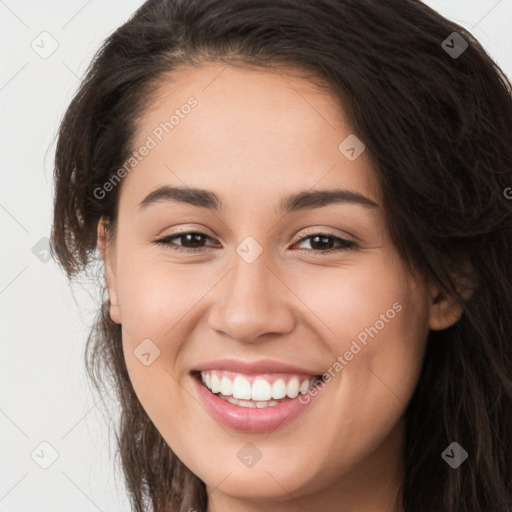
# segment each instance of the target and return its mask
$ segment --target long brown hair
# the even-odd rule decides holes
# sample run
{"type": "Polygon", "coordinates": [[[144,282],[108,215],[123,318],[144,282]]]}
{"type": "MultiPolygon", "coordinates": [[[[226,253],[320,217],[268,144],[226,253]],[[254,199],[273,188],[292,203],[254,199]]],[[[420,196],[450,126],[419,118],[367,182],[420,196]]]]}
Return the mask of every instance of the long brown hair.
{"type": "MultiPolygon", "coordinates": [[[[399,252],[410,267],[437,283],[463,307],[462,319],[446,330],[429,332],[428,345],[418,386],[406,410],[406,471],[402,491],[404,512],[511,512],[512,504],[512,86],[501,70],[470,33],[416,0],[149,0],[122,26],[107,38],[90,66],[61,123],[55,159],[55,195],[51,250],[70,278],[89,267],[95,255],[98,220],[105,218],[112,232],[116,222],[119,186],[101,198],[95,192],[119,170],[131,152],[136,123],[151,100],[152,86],[178,66],[214,61],[236,65],[296,67],[321,75],[339,97],[354,128],[366,145],[383,193],[389,231],[399,252]],[[455,440],[469,453],[469,460],[453,470],[440,455],[455,440]],[[469,45],[459,56],[449,51],[456,47],[453,31],[469,45]],[[470,299],[463,298],[459,284],[468,278],[474,285],[470,299]]],[[[88,340],[85,357],[88,372],[100,392],[112,382],[122,409],[116,436],[125,479],[134,511],[205,511],[207,500],[205,485],[177,458],[146,415],[133,390],[122,352],[121,327],[110,320],[108,300],[104,301],[88,340]]]]}

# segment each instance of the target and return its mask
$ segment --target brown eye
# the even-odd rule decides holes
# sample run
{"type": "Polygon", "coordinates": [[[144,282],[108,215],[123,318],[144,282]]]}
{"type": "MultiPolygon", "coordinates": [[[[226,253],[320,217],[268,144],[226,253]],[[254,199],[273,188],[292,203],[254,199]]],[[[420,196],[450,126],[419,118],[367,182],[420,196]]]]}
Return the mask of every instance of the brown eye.
{"type": "Polygon", "coordinates": [[[188,252],[186,251],[194,252],[203,249],[204,245],[202,244],[207,240],[212,240],[212,238],[205,234],[200,232],[190,231],[192,232],[186,232],[170,235],[154,241],[155,244],[166,246],[173,250],[176,250],[180,252],[188,252]],[[176,244],[172,241],[181,239],[181,243],[176,244]]]}
{"type": "Polygon", "coordinates": [[[335,252],[348,249],[357,245],[354,242],[341,238],[332,234],[324,233],[314,233],[300,239],[296,244],[299,244],[307,240],[311,240],[310,242],[311,249],[300,249],[302,252],[325,253],[335,252]],[[334,247],[337,243],[338,247],[334,247]]]}

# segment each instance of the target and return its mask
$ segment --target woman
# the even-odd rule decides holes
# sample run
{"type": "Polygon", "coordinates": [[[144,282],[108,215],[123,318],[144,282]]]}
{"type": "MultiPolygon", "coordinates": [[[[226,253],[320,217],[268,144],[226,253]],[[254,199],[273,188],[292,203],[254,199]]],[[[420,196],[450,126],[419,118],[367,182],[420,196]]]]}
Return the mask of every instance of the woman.
{"type": "Polygon", "coordinates": [[[106,298],[86,347],[89,373],[100,390],[113,377],[122,409],[118,437],[120,455],[134,511],[306,511],[455,512],[512,510],[512,341],[512,204],[506,193],[512,182],[512,104],[510,83],[470,33],[414,0],[319,0],[311,3],[288,0],[149,0],[104,43],[62,121],[56,156],[56,185],[52,251],[70,277],[91,265],[97,247],[104,265],[106,298]]]}

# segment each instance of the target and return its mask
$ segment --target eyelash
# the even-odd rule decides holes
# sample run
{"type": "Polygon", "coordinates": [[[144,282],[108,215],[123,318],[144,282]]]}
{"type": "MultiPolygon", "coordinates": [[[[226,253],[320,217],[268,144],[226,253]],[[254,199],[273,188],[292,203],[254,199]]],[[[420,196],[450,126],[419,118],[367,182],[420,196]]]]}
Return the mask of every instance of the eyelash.
{"type": "MultiPolygon", "coordinates": [[[[356,243],[334,235],[332,234],[321,232],[314,232],[308,234],[295,242],[294,245],[302,242],[311,238],[319,237],[332,239],[339,243],[342,246],[337,248],[330,248],[326,250],[310,249],[299,249],[298,251],[302,253],[328,254],[345,250],[356,247],[356,243]]],[[[189,231],[167,236],[161,239],[157,239],[153,243],[167,247],[172,250],[182,253],[196,253],[202,251],[205,247],[195,248],[187,248],[180,246],[174,246],[171,242],[171,240],[184,237],[187,235],[198,235],[211,239],[208,235],[197,231],[189,231]]]]}

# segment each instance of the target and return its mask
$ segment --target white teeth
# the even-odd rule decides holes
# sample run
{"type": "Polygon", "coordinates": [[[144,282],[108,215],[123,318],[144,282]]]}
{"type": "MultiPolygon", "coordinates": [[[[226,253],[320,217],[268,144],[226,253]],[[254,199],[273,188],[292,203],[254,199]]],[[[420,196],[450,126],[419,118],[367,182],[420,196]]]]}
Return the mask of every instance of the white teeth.
{"type": "Polygon", "coordinates": [[[238,400],[234,398],[230,397],[226,399],[229,403],[240,406],[250,408],[260,408],[271,407],[279,404],[279,402],[273,401],[260,401],[254,402],[238,400]]]}
{"type": "Polygon", "coordinates": [[[269,401],[272,397],[272,388],[270,384],[265,380],[260,378],[256,378],[252,386],[252,400],[259,401],[269,401]]]}
{"type": "Polygon", "coordinates": [[[231,395],[233,390],[233,384],[231,380],[227,377],[223,376],[220,382],[220,393],[227,396],[231,395]]]}
{"type": "Polygon", "coordinates": [[[303,380],[301,384],[299,390],[299,391],[301,394],[305,394],[308,390],[310,386],[310,380],[303,380]]]}
{"type": "MultiPolygon", "coordinates": [[[[250,380],[241,374],[237,374],[234,379],[225,374],[235,375],[230,372],[224,372],[215,370],[201,371],[201,379],[205,386],[215,394],[220,393],[226,397],[231,396],[235,400],[252,400],[252,403],[262,405],[253,405],[256,407],[267,407],[274,400],[280,400],[287,397],[294,399],[300,394],[305,394],[314,383],[315,377],[306,378],[297,376],[292,376],[288,382],[283,378],[279,378],[272,383],[265,378],[259,376],[255,378],[251,384],[250,380]]],[[[245,402],[242,406],[249,407],[253,407],[245,402]]]]}
{"type": "Polygon", "coordinates": [[[237,376],[233,382],[232,394],[234,398],[250,400],[252,397],[251,385],[248,380],[241,376],[237,376]]]}
{"type": "Polygon", "coordinates": [[[214,373],[211,377],[211,390],[213,393],[217,393],[220,392],[220,381],[217,375],[215,374],[214,373]]]}
{"type": "Polygon", "coordinates": [[[234,398],[228,398],[227,401],[233,404],[244,407],[249,408],[256,408],[256,402],[245,401],[241,401],[234,398]]]}
{"type": "Polygon", "coordinates": [[[287,395],[291,398],[295,398],[298,396],[299,392],[299,379],[296,377],[294,377],[288,382],[287,387],[287,395]]]}
{"type": "MultiPolygon", "coordinates": [[[[287,392],[287,387],[283,379],[278,379],[273,383],[272,388],[272,398],[277,399],[281,399],[285,397],[287,392]]],[[[305,382],[309,384],[309,381],[306,380],[305,382]]]]}

